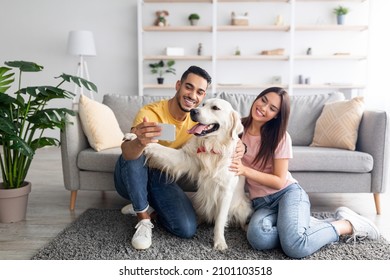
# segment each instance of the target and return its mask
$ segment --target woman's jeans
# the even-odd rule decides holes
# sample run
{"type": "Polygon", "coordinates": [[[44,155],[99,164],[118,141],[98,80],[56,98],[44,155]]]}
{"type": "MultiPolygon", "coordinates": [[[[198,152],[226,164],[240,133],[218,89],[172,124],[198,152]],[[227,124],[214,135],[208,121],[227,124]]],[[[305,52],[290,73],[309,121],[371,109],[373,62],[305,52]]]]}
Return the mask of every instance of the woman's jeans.
{"type": "Polygon", "coordinates": [[[247,234],[247,238],[252,247],[258,250],[263,250],[281,247],[285,254],[292,258],[303,258],[315,252],[325,245],[339,240],[339,236],[335,228],[328,222],[314,222],[310,223],[310,202],[307,193],[303,190],[299,184],[295,183],[274,194],[258,198],[252,200],[252,205],[255,211],[251,218],[248,228],[247,234]]]}
{"type": "Polygon", "coordinates": [[[114,177],[116,190],[123,197],[131,201],[135,212],[143,212],[148,208],[149,204],[154,208],[157,213],[158,222],[168,231],[177,236],[184,238],[190,238],[196,233],[197,223],[196,215],[193,207],[191,201],[180,187],[174,182],[170,181],[165,173],[155,169],[149,169],[145,164],[145,156],[143,155],[135,160],[125,160],[121,154],[116,164],[114,177]]]}

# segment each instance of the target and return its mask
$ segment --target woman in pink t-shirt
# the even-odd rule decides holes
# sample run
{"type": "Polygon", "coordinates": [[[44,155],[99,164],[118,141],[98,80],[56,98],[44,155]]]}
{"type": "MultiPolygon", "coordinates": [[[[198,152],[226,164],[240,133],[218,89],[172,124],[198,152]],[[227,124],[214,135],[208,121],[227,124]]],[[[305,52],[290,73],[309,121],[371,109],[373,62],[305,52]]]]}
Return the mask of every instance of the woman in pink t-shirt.
{"type": "Polygon", "coordinates": [[[241,139],[247,146],[247,152],[241,160],[234,160],[230,170],[246,177],[246,184],[254,211],[248,226],[247,239],[254,249],[263,250],[281,247],[285,254],[292,258],[303,258],[315,252],[325,245],[339,240],[339,235],[351,235],[355,237],[366,237],[372,239],[378,239],[380,235],[378,230],[372,222],[345,207],[341,207],[336,210],[335,219],[331,221],[319,220],[310,217],[310,203],[308,195],[291,175],[288,169],[289,160],[292,156],[292,143],[291,138],[287,131],[290,109],[289,96],[283,88],[273,87],[265,90],[259,94],[252,105],[250,113],[248,117],[243,118],[244,132],[241,139]]]}

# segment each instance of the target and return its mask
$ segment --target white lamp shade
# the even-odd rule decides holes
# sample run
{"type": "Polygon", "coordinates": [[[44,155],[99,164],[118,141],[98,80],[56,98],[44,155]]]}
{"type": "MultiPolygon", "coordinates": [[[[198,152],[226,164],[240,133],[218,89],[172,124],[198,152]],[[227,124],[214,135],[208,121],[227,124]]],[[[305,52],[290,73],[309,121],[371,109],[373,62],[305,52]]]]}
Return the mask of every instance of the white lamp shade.
{"type": "Polygon", "coordinates": [[[96,56],[96,52],[93,34],[91,31],[83,30],[79,30],[75,31],[71,31],[69,32],[67,49],[68,53],[73,55],[90,56],[96,56]]]}

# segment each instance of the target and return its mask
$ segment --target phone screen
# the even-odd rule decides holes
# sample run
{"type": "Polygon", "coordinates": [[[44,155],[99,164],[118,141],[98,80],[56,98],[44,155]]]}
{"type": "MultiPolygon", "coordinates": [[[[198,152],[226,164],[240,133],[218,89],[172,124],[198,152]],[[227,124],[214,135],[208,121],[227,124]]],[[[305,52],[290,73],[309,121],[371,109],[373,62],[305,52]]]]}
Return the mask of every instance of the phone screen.
{"type": "Polygon", "coordinates": [[[159,123],[158,125],[162,127],[161,135],[157,137],[154,138],[156,139],[166,141],[174,141],[176,137],[176,129],[175,125],[171,124],[159,123]]]}

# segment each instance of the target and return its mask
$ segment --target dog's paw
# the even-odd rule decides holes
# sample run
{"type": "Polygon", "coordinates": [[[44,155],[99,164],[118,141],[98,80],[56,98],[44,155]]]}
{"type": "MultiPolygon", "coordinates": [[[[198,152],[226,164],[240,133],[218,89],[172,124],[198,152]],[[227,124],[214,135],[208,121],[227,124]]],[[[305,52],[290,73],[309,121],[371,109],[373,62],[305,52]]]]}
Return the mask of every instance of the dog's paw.
{"type": "Polygon", "coordinates": [[[157,143],[150,143],[148,144],[147,144],[144,150],[144,152],[146,156],[150,156],[154,154],[153,153],[157,150],[160,145],[157,143]]]}
{"type": "Polygon", "coordinates": [[[228,247],[225,241],[217,241],[215,242],[214,243],[214,249],[222,251],[227,249],[228,247]]]}

